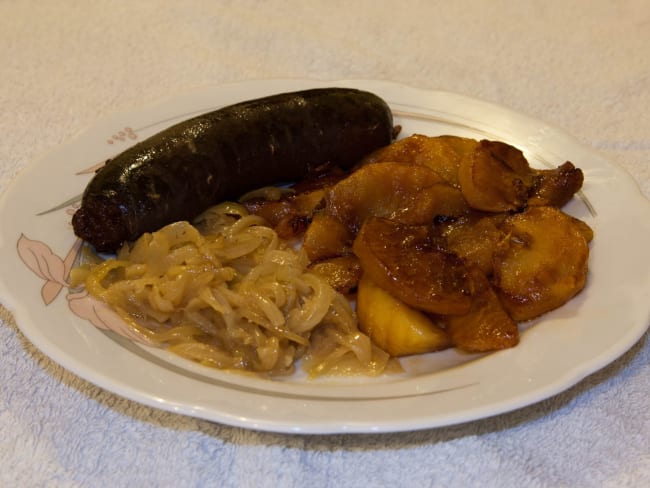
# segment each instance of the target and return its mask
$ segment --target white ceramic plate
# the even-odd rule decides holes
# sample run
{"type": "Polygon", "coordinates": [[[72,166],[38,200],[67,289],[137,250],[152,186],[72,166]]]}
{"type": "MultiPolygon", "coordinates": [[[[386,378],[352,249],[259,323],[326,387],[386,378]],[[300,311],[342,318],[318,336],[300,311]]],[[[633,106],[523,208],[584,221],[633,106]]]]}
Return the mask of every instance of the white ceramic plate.
{"type": "Polygon", "coordinates": [[[55,361],[86,380],[115,393],[150,406],[237,426],[271,431],[301,433],[380,432],[430,428],[482,418],[519,408],[552,396],[617,358],[637,341],[649,325],[650,275],[647,264],[650,245],[650,206],[628,174],[558,130],[504,108],[449,93],[425,91],[392,83],[373,81],[314,82],[300,79],[246,82],[209,88],[104,120],[71,143],[56,149],[30,166],[4,194],[0,206],[0,288],[2,303],[14,313],[19,327],[34,344],[55,361]],[[298,375],[278,381],[207,369],[161,351],[136,345],[110,332],[98,329],[72,312],[76,297],[62,281],[75,250],[75,237],[69,224],[75,201],[92,175],[88,170],[141,139],[190,116],[250,98],[312,87],[336,85],[362,88],[382,96],[392,108],[404,136],[417,132],[430,135],[447,134],[504,140],[521,148],[534,166],[557,165],[569,159],[585,172],[583,195],[568,204],[565,211],[586,221],[594,230],[587,289],[560,309],[528,325],[517,348],[478,357],[447,351],[404,360],[405,374],[398,376],[309,381],[298,375]]]}

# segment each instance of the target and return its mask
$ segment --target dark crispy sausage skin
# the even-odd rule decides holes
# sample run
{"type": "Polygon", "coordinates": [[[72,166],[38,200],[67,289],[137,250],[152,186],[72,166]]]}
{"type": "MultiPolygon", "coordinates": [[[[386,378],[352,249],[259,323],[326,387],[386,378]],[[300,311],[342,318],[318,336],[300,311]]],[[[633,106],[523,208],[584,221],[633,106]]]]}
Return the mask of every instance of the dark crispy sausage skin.
{"type": "Polygon", "coordinates": [[[348,88],[323,88],[275,95],[230,106],[184,121],[141,142],[112,159],[98,171],[85,190],[80,208],[73,217],[73,226],[76,234],[94,246],[98,252],[113,252],[122,244],[174,221],[192,219],[211,205],[223,200],[234,199],[247,191],[266,185],[300,179],[319,166],[328,163],[346,168],[374,149],[389,144],[393,138],[392,114],[384,100],[370,93],[348,88]]]}

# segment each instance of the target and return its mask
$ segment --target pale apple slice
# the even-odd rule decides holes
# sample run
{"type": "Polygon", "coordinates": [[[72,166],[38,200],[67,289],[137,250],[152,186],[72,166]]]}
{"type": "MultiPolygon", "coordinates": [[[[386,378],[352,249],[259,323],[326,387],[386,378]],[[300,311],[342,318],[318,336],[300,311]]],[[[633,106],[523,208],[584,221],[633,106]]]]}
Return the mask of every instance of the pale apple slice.
{"type": "Polygon", "coordinates": [[[450,347],[450,341],[445,331],[439,327],[426,315],[408,306],[378,286],[366,276],[362,276],[358,285],[357,304],[357,311],[360,329],[367,334],[376,345],[394,357],[425,353],[444,349],[450,347]]]}

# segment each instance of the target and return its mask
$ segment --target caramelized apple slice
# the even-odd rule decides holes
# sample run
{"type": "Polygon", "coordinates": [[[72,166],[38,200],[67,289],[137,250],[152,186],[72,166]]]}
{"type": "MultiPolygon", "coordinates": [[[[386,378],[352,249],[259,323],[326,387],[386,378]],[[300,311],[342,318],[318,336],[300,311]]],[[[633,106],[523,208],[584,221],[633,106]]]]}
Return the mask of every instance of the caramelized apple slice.
{"type": "Polygon", "coordinates": [[[349,294],[357,287],[361,274],[361,267],[358,258],[353,255],[342,256],[327,259],[312,264],[309,268],[311,271],[325,278],[332,287],[337,291],[344,294],[349,294]]]}
{"type": "Polygon", "coordinates": [[[402,163],[387,162],[367,165],[359,169],[333,187],[326,196],[326,211],[347,225],[353,230],[357,230],[366,218],[375,216],[387,218],[408,224],[419,224],[431,222],[436,215],[461,215],[469,210],[460,192],[449,185],[434,171],[427,167],[402,163]]]}
{"type": "Polygon", "coordinates": [[[583,289],[586,282],[589,251],[586,235],[585,223],[578,224],[576,220],[554,207],[530,207],[525,212],[509,216],[504,221],[501,228],[509,237],[495,254],[495,264],[493,281],[503,305],[515,321],[524,321],[533,318],[561,306],[583,289]]]}
{"type": "Polygon", "coordinates": [[[593,240],[594,234],[593,230],[588,224],[581,220],[577,218],[567,215],[578,232],[580,232],[588,244],[593,240]]]}
{"type": "Polygon", "coordinates": [[[350,253],[353,236],[346,225],[336,218],[325,213],[317,213],[313,217],[311,222],[305,232],[302,246],[311,262],[333,257],[345,255],[350,253]]]}
{"type": "Polygon", "coordinates": [[[493,257],[501,241],[506,237],[504,233],[498,226],[505,216],[504,214],[487,214],[489,215],[471,216],[463,217],[448,224],[444,224],[441,229],[442,235],[446,238],[448,249],[463,259],[467,263],[477,267],[487,276],[491,276],[493,269],[493,257]]]}
{"type": "Polygon", "coordinates": [[[265,219],[271,227],[275,228],[277,226],[285,219],[295,215],[296,213],[291,200],[287,198],[282,198],[275,200],[269,200],[261,198],[255,198],[241,202],[251,214],[257,215],[265,219]]]}
{"type": "Polygon", "coordinates": [[[513,146],[499,141],[478,140],[448,135],[432,137],[416,134],[395,142],[377,150],[363,159],[361,165],[384,162],[398,162],[425,166],[434,170],[447,183],[457,188],[464,187],[464,192],[474,209],[499,212],[521,209],[528,201],[528,205],[562,207],[581,188],[583,181],[583,172],[568,161],[557,168],[545,170],[532,169],[522,152],[513,146]]]}
{"type": "Polygon", "coordinates": [[[582,171],[574,166],[571,162],[565,162],[564,164],[554,169],[542,170],[535,170],[535,183],[528,201],[528,206],[554,206],[559,208],[565,205],[582,186],[584,178],[582,171]]]}
{"type": "Polygon", "coordinates": [[[529,192],[534,183],[533,173],[521,151],[507,144],[501,142],[481,140],[478,146],[461,160],[459,167],[459,180],[462,193],[471,207],[478,210],[494,212],[514,211],[523,208],[527,201],[529,192]]]}
{"type": "Polygon", "coordinates": [[[435,351],[449,347],[450,341],[445,331],[424,314],[406,305],[378,286],[364,275],[359,282],[357,297],[357,312],[360,330],[367,334],[375,344],[393,356],[402,356],[435,351]]]}
{"type": "Polygon", "coordinates": [[[507,313],[504,309],[486,277],[478,268],[472,268],[470,272],[474,286],[472,303],[470,311],[463,315],[452,315],[440,316],[441,321],[450,337],[453,345],[459,349],[469,352],[484,352],[498,350],[513,347],[519,343],[519,333],[518,326],[507,313]]]}
{"type": "Polygon", "coordinates": [[[263,217],[276,231],[281,238],[290,239],[297,237],[303,233],[307,227],[312,215],[320,206],[325,195],[325,188],[317,188],[297,193],[284,195],[277,199],[254,198],[245,200],[243,204],[250,213],[263,217]]]}
{"type": "Polygon", "coordinates": [[[353,244],[353,250],[360,260],[363,272],[378,285],[406,304],[419,310],[441,314],[463,314],[469,310],[471,302],[470,295],[471,285],[467,270],[462,260],[435,243],[431,238],[428,226],[412,226],[394,222],[383,218],[371,217],[365,221],[353,244]]]}
{"type": "Polygon", "coordinates": [[[425,166],[434,170],[448,183],[455,187],[459,187],[458,170],[461,158],[467,153],[471,151],[478,145],[478,141],[469,138],[447,135],[432,137],[416,134],[395,142],[372,153],[363,160],[362,164],[381,162],[400,162],[425,166]]]}

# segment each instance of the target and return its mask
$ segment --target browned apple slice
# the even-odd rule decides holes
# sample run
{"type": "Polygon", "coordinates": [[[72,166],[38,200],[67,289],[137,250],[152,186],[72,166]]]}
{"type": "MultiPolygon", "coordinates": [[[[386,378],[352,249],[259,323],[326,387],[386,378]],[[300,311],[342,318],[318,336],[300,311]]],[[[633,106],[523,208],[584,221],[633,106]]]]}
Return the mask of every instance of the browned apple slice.
{"type": "Polygon", "coordinates": [[[457,219],[452,222],[440,226],[440,231],[447,241],[448,248],[468,263],[479,268],[487,276],[491,276],[493,269],[493,257],[500,243],[506,238],[505,234],[498,226],[505,216],[504,214],[485,214],[468,216],[457,219]]]}
{"type": "Polygon", "coordinates": [[[581,169],[577,168],[570,162],[567,162],[557,168],[545,170],[535,170],[535,184],[528,201],[528,206],[554,206],[559,208],[565,205],[582,186],[584,178],[581,169]]]}
{"type": "Polygon", "coordinates": [[[472,268],[470,272],[474,286],[471,310],[465,315],[448,315],[439,317],[449,335],[454,346],[468,352],[484,352],[498,350],[513,347],[519,343],[519,333],[518,326],[507,313],[504,309],[486,277],[478,268],[472,268]]]}
{"type": "Polygon", "coordinates": [[[561,306],[583,289],[586,284],[589,249],[587,238],[591,235],[586,224],[565,214],[555,207],[530,207],[525,212],[506,217],[501,228],[509,237],[507,242],[495,253],[494,284],[504,306],[514,320],[519,321],[528,320],[561,306]]]}
{"type": "Polygon", "coordinates": [[[372,153],[363,160],[362,164],[382,162],[401,162],[426,166],[434,170],[448,183],[459,188],[458,173],[458,168],[462,157],[478,145],[478,140],[448,135],[431,137],[419,134],[415,134],[395,142],[372,153]]]}
{"type": "Polygon", "coordinates": [[[447,183],[433,170],[424,166],[387,162],[366,165],[332,187],[326,197],[326,212],[335,217],[356,231],[367,217],[375,216],[387,218],[409,224],[417,224],[430,223],[436,215],[461,215],[470,210],[460,192],[447,183]]]}
{"type": "Polygon", "coordinates": [[[398,223],[384,218],[372,217],[365,221],[353,244],[353,251],[359,258],[363,272],[378,285],[406,304],[416,309],[439,314],[464,314],[470,309],[471,300],[470,295],[471,285],[467,270],[462,260],[435,243],[430,234],[428,226],[415,226],[398,223]]]}
{"type": "Polygon", "coordinates": [[[461,160],[459,167],[459,180],[462,193],[471,207],[478,210],[494,212],[514,211],[523,208],[527,201],[530,190],[533,186],[534,182],[533,174],[522,152],[512,146],[501,142],[482,140],[478,146],[461,160]]]}
{"type": "Polygon", "coordinates": [[[340,256],[350,253],[352,241],[354,236],[346,226],[338,219],[325,213],[317,213],[313,217],[311,222],[305,232],[303,242],[303,248],[311,262],[333,257],[340,256]]]}
{"type": "Polygon", "coordinates": [[[354,255],[347,255],[345,256],[335,257],[314,263],[309,268],[311,271],[325,278],[332,287],[340,293],[347,294],[353,291],[357,287],[361,274],[361,268],[358,258],[354,255]]]}

